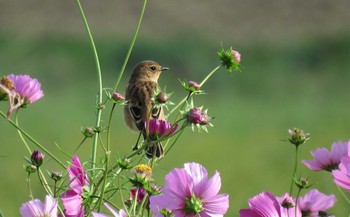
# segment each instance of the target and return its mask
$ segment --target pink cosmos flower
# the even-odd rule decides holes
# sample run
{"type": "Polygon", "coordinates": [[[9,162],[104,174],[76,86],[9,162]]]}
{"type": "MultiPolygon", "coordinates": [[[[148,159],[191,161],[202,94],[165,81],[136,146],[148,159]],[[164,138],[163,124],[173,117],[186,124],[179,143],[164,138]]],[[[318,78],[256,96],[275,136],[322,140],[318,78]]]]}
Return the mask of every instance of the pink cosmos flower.
{"type": "MultiPolygon", "coordinates": [[[[127,213],[122,209],[119,210],[119,213],[117,212],[111,207],[106,203],[104,203],[105,207],[112,213],[114,217],[126,217],[127,215],[127,213]]],[[[91,213],[93,217],[108,217],[110,216],[101,213],[93,212],[91,213]]]]}
{"type": "Polygon", "coordinates": [[[302,161],[304,164],[312,170],[315,171],[325,170],[330,172],[335,169],[338,169],[338,164],[339,166],[342,157],[347,156],[348,152],[348,145],[350,145],[350,141],[348,142],[337,142],[332,144],[331,151],[329,151],[325,148],[319,148],[315,150],[311,151],[311,153],[314,158],[314,160],[306,160],[302,161]]]}
{"type": "Polygon", "coordinates": [[[348,156],[344,157],[343,157],[340,164],[339,165],[339,169],[337,170],[333,170],[332,173],[334,180],[335,184],[341,187],[350,192],[350,157],[348,156]]]}
{"type": "Polygon", "coordinates": [[[3,78],[0,84],[0,90],[6,94],[8,99],[10,103],[10,107],[7,113],[8,118],[14,110],[20,107],[25,107],[30,104],[38,100],[44,96],[43,92],[41,89],[41,85],[36,78],[34,79],[27,75],[17,75],[11,74],[3,78]]]}
{"type": "Polygon", "coordinates": [[[175,168],[165,177],[166,185],[162,190],[162,194],[150,197],[150,209],[154,212],[153,216],[158,217],[164,216],[162,213],[171,213],[175,216],[187,216],[191,217],[196,216],[200,216],[204,217],[215,216],[219,217],[224,215],[226,213],[229,206],[229,196],[226,194],[218,194],[221,187],[221,179],[219,174],[217,171],[209,180],[206,169],[201,165],[197,163],[186,163],[183,168],[175,168]]]}
{"type": "Polygon", "coordinates": [[[21,212],[22,217],[57,217],[57,200],[50,195],[45,196],[45,203],[43,204],[40,200],[36,199],[30,201],[22,205],[20,209],[20,214],[21,212]]]}
{"type": "Polygon", "coordinates": [[[328,196],[324,194],[319,192],[317,189],[313,189],[308,192],[305,196],[298,199],[298,206],[300,209],[303,215],[303,217],[317,217],[321,216],[318,214],[322,213],[326,213],[326,211],[332,207],[336,201],[336,197],[334,195],[330,195],[328,196]]]}
{"type": "Polygon", "coordinates": [[[60,196],[62,200],[63,205],[65,208],[64,213],[66,217],[84,217],[84,206],[82,205],[83,201],[83,198],[81,194],[83,193],[84,189],[84,187],[89,185],[88,178],[86,172],[84,171],[79,159],[77,156],[73,156],[72,165],[71,167],[67,168],[67,170],[69,174],[70,181],[70,185],[71,189],[67,191],[60,196]]]}
{"type": "Polygon", "coordinates": [[[298,208],[295,212],[295,208],[288,208],[288,209],[281,206],[281,203],[287,199],[292,201],[294,200],[288,196],[290,195],[286,194],[283,198],[278,199],[272,194],[268,192],[264,192],[248,200],[249,205],[250,209],[242,209],[239,211],[240,215],[240,217],[286,217],[295,216],[300,217],[302,216],[300,211],[298,208]]]}

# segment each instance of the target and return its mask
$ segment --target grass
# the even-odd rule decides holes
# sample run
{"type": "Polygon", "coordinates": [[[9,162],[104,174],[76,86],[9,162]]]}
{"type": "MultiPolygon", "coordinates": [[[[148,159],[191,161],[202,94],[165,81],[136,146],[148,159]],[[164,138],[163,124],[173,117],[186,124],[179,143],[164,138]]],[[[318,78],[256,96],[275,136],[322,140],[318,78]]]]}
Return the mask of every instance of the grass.
{"type": "MultiPolygon", "coordinates": [[[[242,44],[236,49],[242,52],[242,73],[235,73],[230,76],[222,69],[203,88],[209,94],[195,98],[195,104],[209,109],[209,114],[216,117],[213,121],[214,127],[209,129],[209,133],[193,133],[189,128],[173,149],[154,172],[154,178],[159,184],[163,184],[164,175],[175,167],[181,167],[186,162],[196,161],[207,167],[211,176],[216,169],[220,172],[223,184],[221,192],[230,194],[230,209],[227,216],[238,216],[238,209],[247,207],[247,199],[263,191],[270,191],[278,196],[289,190],[295,148],[285,141],[288,128],[299,127],[310,133],[312,138],[306,145],[300,148],[300,159],[311,159],[309,151],[319,147],[329,147],[335,141],[349,139],[350,116],[348,110],[350,102],[348,93],[350,42],[346,35],[321,38],[317,41],[305,38],[297,42],[266,44],[260,43],[242,44]]],[[[48,36],[26,40],[18,39],[2,34],[0,38],[0,56],[1,74],[16,73],[27,73],[41,81],[45,94],[43,99],[20,112],[20,121],[23,127],[51,150],[67,160],[58,150],[55,144],[72,153],[81,140],[80,128],[94,124],[95,100],[97,87],[95,69],[90,48],[85,39],[48,36]]],[[[212,69],[219,64],[216,53],[221,45],[193,39],[174,38],[168,41],[153,41],[149,39],[142,39],[137,43],[126,72],[130,73],[134,64],[144,59],[153,59],[172,69],[161,77],[160,84],[173,92],[172,101],[176,102],[186,94],[180,87],[178,79],[199,81],[212,69]]],[[[26,175],[22,168],[25,163],[23,156],[29,156],[17,136],[15,130],[4,119],[0,123],[1,131],[0,142],[1,184],[0,209],[5,216],[18,216],[18,210],[21,204],[28,200],[25,179],[26,175]]],[[[98,39],[96,43],[99,53],[106,87],[113,87],[128,46],[128,41],[121,39],[98,39]]],[[[331,212],[339,216],[345,216],[349,213],[348,206],[337,191],[330,174],[310,172],[304,165],[300,165],[299,175],[309,177],[324,194],[336,194],[338,201],[331,212]]],[[[124,125],[122,118],[122,108],[117,108],[112,138],[113,144],[113,159],[129,153],[137,135],[130,132],[124,125]]],[[[87,142],[78,152],[82,160],[88,162],[91,142],[87,142]]],[[[33,178],[34,195],[42,199],[44,194],[33,178]]],[[[48,159],[46,169],[61,169],[48,159]]],[[[126,74],[119,89],[122,93],[126,86],[128,74],[126,74]]],[[[0,109],[4,112],[7,107],[6,103],[1,102],[0,109]]]]}

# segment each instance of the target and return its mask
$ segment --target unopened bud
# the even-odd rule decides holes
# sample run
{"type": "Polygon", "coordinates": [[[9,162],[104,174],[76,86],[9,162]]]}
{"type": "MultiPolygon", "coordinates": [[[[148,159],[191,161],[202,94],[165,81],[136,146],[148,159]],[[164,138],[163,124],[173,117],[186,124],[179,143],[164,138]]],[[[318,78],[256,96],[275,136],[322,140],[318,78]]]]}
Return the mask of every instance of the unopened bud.
{"type": "Polygon", "coordinates": [[[42,165],[44,158],[44,154],[39,151],[40,150],[36,150],[32,153],[31,158],[31,160],[32,164],[36,166],[36,167],[40,167],[42,165]]]}
{"type": "Polygon", "coordinates": [[[165,103],[169,100],[169,96],[164,92],[158,92],[160,93],[156,96],[158,97],[156,98],[159,103],[165,103]]]}
{"type": "Polygon", "coordinates": [[[305,143],[310,137],[311,136],[307,133],[304,133],[304,131],[300,129],[296,128],[292,129],[289,129],[288,132],[289,133],[291,137],[289,139],[290,142],[295,145],[298,146],[301,144],[305,143]]]}
{"type": "Polygon", "coordinates": [[[95,130],[92,128],[87,127],[83,130],[82,131],[82,132],[85,137],[90,138],[94,136],[95,134],[95,130]]]}
{"type": "Polygon", "coordinates": [[[61,172],[52,172],[51,174],[51,178],[56,181],[57,181],[61,180],[63,176],[61,172]]]}
{"type": "Polygon", "coordinates": [[[27,165],[25,169],[27,171],[25,172],[31,173],[35,173],[37,169],[38,168],[34,165],[31,164],[27,165]]]}
{"type": "Polygon", "coordinates": [[[201,86],[196,82],[192,81],[190,81],[189,80],[188,85],[190,88],[194,88],[196,90],[200,90],[201,86]]]}
{"type": "Polygon", "coordinates": [[[123,102],[125,99],[125,97],[121,94],[117,92],[113,92],[112,97],[112,99],[116,101],[117,102],[123,102]]]}

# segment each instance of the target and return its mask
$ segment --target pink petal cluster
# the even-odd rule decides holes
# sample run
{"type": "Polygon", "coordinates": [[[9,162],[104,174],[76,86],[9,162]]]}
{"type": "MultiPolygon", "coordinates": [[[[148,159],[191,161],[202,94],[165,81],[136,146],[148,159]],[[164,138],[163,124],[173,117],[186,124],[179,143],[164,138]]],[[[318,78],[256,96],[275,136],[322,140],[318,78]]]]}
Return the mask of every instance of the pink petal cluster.
{"type": "Polygon", "coordinates": [[[0,90],[6,94],[8,99],[10,103],[10,107],[7,113],[7,117],[9,118],[12,112],[20,107],[25,107],[29,104],[33,103],[38,100],[44,96],[43,92],[41,89],[41,85],[36,78],[34,79],[27,75],[17,75],[11,74],[3,78],[11,81],[11,89],[5,85],[0,83],[0,90]]]}
{"type": "Polygon", "coordinates": [[[7,76],[7,78],[13,81],[14,91],[18,93],[21,97],[25,99],[25,103],[29,104],[33,103],[38,100],[44,96],[43,92],[41,89],[41,85],[38,81],[37,79],[34,79],[27,75],[17,75],[11,74],[7,76]]]}
{"type": "Polygon", "coordinates": [[[295,210],[295,208],[290,208],[288,209],[281,206],[281,202],[287,198],[288,198],[293,201],[292,197],[291,199],[287,193],[283,198],[279,199],[277,198],[272,194],[268,192],[262,192],[262,193],[248,200],[249,205],[250,209],[242,209],[239,211],[240,215],[240,217],[291,217],[289,216],[301,217],[302,215],[300,210],[299,209],[295,210]]]}
{"type": "Polygon", "coordinates": [[[148,126],[149,136],[152,138],[156,140],[157,139],[164,136],[167,137],[171,135],[175,132],[178,127],[178,125],[172,126],[171,123],[163,120],[155,119],[151,119],[149,122],[149,128],[148,126]]]}
{"type": "Polygon", "coordinates": [[[43,204],[40,200],[36,199],[30,201],[26,203],[21,206],[20,211],[22,217],[57,217],[57,200],[50,195],[45,196],[45,203],[43,204]]]}
{"type": "Polygon", "coordinates": [[[241,55],[238,51],[232,50],[231,53],[237,63],[240,63],[241,59],[241,55]]]}
{"type": "Polygon", "coordinates": [[[183,168],[176,168],[169,172],[165,179],[166,185],[162,190],[162,194],[150,197],[150,209],[154,212],[153,217],[162,217],[161,212],[165,210],[172,213],[175,216],[200,216],[205,217],[214,216],[218,217],[222,216],[226,213],[229,206],[229,196],[226,194],[218,194],[221,187],[221,179],[219,174],[217,171],[209,180],[206,169],[201,165],[197,163],[186,163],[183,168]],[[196,213],[188,213],[189,200],[193,198],[202,204],[202,208],[196,213]]]}
{"type": "Polygon", "coordinates": [[[343,157],[348,155],[348,144],[350,144],[350,140],[349,142],[337,142],[332,144],[331,151],[329,151],[325,148],[319,148],[315,150],[311,151],[311,154],[314,158],[314,160],[303,160],[302,162],[309,168],[314,171],[316,171],[325,170],[330,172],[335,169],[337,169],[340,162],[343,157]]]}
{"type": "Polygon", "coordinates": [[[89,185],[88,178],[86,172],[84,171],[79,159],[77,156],[73,156],[72,165],[72,166],[67,169],[69,175],[70,181],[70,187],[72,188],[63,193],[60,197],[65,208],[64,213],[66,217],[84,217],[84,211],[85,213],[84,206],[82,205],[83,201],[83,198],[81,194],[83,193],[84,189],[84,187],[89,185]]]}
{"type": "Polygon", "coordinates": [[[301,211],[302,211],[303,215],[304,216],[313,217],[317,217],[319,216],[319,212],[325,212],[329,209],[334,205],[336,201],[336,197],[334,195],[330,195],[328,196],[320,192],[316,189],[313,189],[308,192],[305,196],[298,199],[298,206],[301,211]]]}
{"type": "Polygon", "coordinates": [[[210,118],[207,114],[207,113],[202,111],[202,108],[198,107],[193,107],[195,108],[191,108],[188,113],[188,121],[192,124],[197,125],[207,125],[209,123],[210,119],[210,118]]]}
{"type": "MultiPolygon", "coordinates": [[[[112,213],[114,217],[126,217],[127,215],[127,213],[122,209],[119,210],[119,212],[116,211],[106,203],[104,203],[104,206],[112,213]]],[[[93,217],[108,217],[110,216],[101,213],[93,212],[91,213],[93,217]]]]}

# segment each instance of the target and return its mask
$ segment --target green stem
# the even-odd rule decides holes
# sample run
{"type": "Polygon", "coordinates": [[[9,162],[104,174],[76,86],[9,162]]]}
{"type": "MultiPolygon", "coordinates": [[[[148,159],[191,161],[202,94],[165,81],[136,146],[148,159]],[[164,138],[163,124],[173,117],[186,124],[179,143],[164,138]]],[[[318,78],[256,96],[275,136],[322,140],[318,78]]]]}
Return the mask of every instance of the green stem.
{"type": "Polygon", "coordinates": [[[113,89],[113,91],[116,91],[121,80],[122,76],[124,72],[129,59],[132,51],[134,47],[139,31],[143,18],[147,3],[147,0],[144,0],[144,1],[141,13],[136,30],[133,38],[126,56],[120,72],[116,83],[113,89]]]}
{"type": "MultiPolygon", "coordinates": [[[[336,185],[339,191],[349,205],[350,205],[350,200],[345,194],[342,190],[338,185],[336,185]]],[[[350,213],[349,214],[350,216],[350,213]]]]}
{"type": "MultiPolygon", "coordinates": [[[[13,126],[28,139],[35,145],[44,152],[52,158],[65,169],[66,169],[66,166],[54,155],[47,149],[38,142],[26,132],[14,122],[12,120],[8,120],[9,123],[13,126]]],[[[0,115],[6,119],[7,119],[7,116],[1,111],[0,110],[0,115]]]]}
{"type": "MultiPolygon", "coordinates": [[[[99,92],[98,90],[97,103],[98,103],[97,107],[97,111],[95,127],[98,129],[100,128],[101,120],[102,110],[101,106],[103,102],[103,93],[102,76],[99,59],[97,51],[92,34],[89,27],[87,20],[80,2],[80,0],[77,0],[77,2],[83,21],[90,40],[90,43],[93,51],[97,72],[98,78],[99,92]]],[[[90,179],[92,179],[96,163],[97,147],[99,132],[95,132],[92,148],[91,165],[91,174],[90,179]]]]}
{"type": "Polygon", "coordinates": [[[38,173],[36,174],[38,174],[38,178],[40,182],[40,183],[43,187],[45,190],[47,194],[52,195],[53,195],[53,194],[50,188],[49,188],[47,183],[46,180],[43,180],[42,173],[39,167],[37,169],[38,173]]]}
{"type": "Polygon", "coordinates": [[[30,173],[28,172],[27,178],[27,182],[26,180],[29,193],[29,196],[32,201],[34,199],[33,196],[30,184],[30,173]]]}
{"type": "Polygon", "coordinates": [[[297,169],[298,163],[298,146],[294,146],[296,147],[295,156],[294,168],[293,173],[291,184],[290,189],[289,195],[292,195],[293,191],[294,184],[294,180],[296,176],[297,169]]]}
{"type": "Polygon", "coordinates": [[[299,189],[295,200],[295,202],[296,200],[294,209],[295,211],[295,217],[297,217],[298,202],[299,196],[300,198],[300,194],[302,189],[300,187],[299,189]]]}
{"type": "Polygon", "coordinates": [[[111,126],[112,118],[114,109],[115,109],[116,104],[113,104],[109,117],[107,131],[107,148],[105,158],[105,166],[104,170],[103,181],[102,185],[101,192],[98,209],[99,210],[103,202],[104,195],[105,191],[106,184],[108,172],[108,168],[110,156],[110,144],[111,126]]]}

